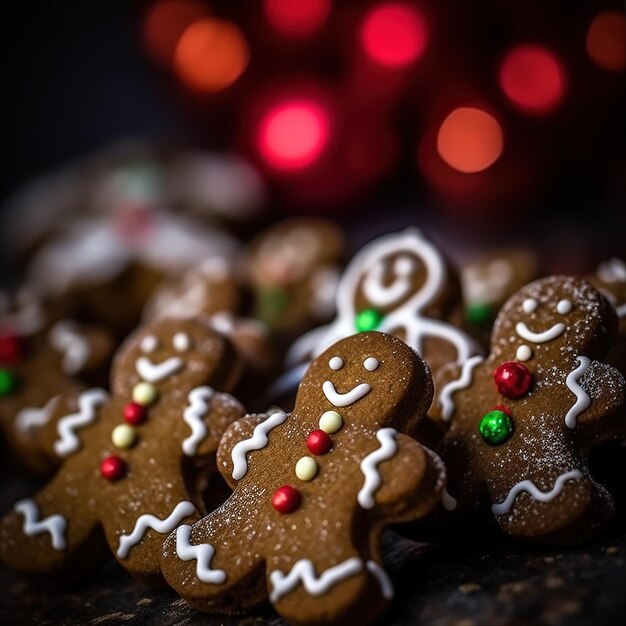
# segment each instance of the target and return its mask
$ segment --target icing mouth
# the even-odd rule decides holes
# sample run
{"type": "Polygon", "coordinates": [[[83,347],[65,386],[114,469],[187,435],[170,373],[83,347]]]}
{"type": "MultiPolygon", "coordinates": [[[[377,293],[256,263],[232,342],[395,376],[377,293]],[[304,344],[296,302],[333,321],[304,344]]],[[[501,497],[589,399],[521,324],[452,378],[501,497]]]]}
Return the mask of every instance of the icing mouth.
{"type": "Polygon", "coordinates": [[[183,366],[183,361],[178,357],[171,357],[162,362],[157,364],[153,363],[150,359],[144,356],[137,359],[136,366],[136,370],[143,380],[151,383],[160,381],[178,372],[183,366]]]}
{"type": "Polygon", "coordinates": [[[549,491],[543,492],[530,480],[525,480],[520,482],[513,486],[503,501],[492,506],[491,508],[494,515],[503,515],[509,513],[513,506],[515,500],[520,493],[524,491],[528,492],[535,500],[545,503],[549,502],[559,495],[568,480],[577,480],[583,477],[582,471],[575,469],[560,475],[556,480],[553,487],[549,491]]]}
{"type": "Polygon", "coordinates": [[[515,329],[518,336],[527,341],[538,344],[550,341],[558,337],[566,331],[566,325],[562,323],[557,323],[547,330],[540,332],[532,332],[524,322],[518,322],[515,329]]]}
{"type": "Polygon", "coordinates": [[[336,391],[334,384],[330,381],[325,381],[322,386],[323,392],[328,401],[332,403],[336,407],[346,407],[358,401],[371,391],[371,386],[366,383],[362,383],[345,393],[340,393],[336,391]]]}

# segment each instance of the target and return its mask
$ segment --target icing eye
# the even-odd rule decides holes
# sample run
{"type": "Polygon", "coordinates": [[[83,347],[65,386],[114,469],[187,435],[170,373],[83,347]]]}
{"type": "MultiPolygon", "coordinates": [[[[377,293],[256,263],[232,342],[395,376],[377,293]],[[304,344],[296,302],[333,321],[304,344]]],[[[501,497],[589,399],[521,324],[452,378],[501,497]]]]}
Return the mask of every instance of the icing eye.
{"type": "Polygon", "coordinates": [[[412,258],[407,256],[401,256],[396,259],[394,263],[394,270],[397,275],[404,276],[408,276],[413,272],[414,268],[414,262],[412,258]]]}
{"type": "Polygon", "coordinates": [[[565,315],[571,312],[573,306],[570,300],[566,299],[562,299],[564,300],[559,301],[557,305],[557,312],[562,315],[565,315]]]}
{"type": "Polygon", "coordinates": [[[535,312],[538,307],[538,301],[533,298],[528,298],[523,301],[522,308],[525,313],[529,314],[535,312]]]}
{"type": "Polygon", "coordinates": [[[188,351],[191,347],[192,341],[188,334],[183,332],[179,332],[174,335],[172,342],[174,348],[179,352],[184,352],[188,351]]]}
{"type": "Polygon", "coordinates": [[[372,357],[368,357],[364,362],[363,364],[366,370],[370,371],[371,372],[376,370],[379,366],[379,362],[376,358],[372,357]]]}
{"type": "Polygon", "coordinates": [[[147,335],[141,340],[140,347],[143,353],[151,353],[155,351],[159,345],[159,341],[157,337],[153,335],[147,335]]]}
{"type": "Polygon", "coordinates": [[[344,362],[342,358],[337,356],[335,356],[330,359],[328,364],[330,368],[331,369],[335,371],[339,370],[344,366],[344,362]]]}

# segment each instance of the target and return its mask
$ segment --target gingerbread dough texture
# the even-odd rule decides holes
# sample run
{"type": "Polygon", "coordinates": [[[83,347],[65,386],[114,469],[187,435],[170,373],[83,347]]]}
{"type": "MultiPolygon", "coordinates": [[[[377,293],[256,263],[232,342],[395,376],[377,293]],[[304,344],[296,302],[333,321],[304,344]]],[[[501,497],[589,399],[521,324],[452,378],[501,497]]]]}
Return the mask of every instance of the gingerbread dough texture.
{"type": "Polygon", "coordinates": [[[442,502],[449,511],[490,513],[504,532],[514,537],[554,544],[580,543],[599,531],[610,518],[614,507],[610,494],[590,475],[587,460],[590,449],[604,442],[621,439],[626,434],[624,377],[604,361],[615,338],[616,316],[610,303],[587,282],[573,277],[555,276],[532,282],[512,296],[503,307],[494,324],[490,354],[485,361],[475,356],[460,366],[454,366],[443,375],[436,404],[440,421],[450,427],[437,450],[445,462],[449,472],[448,490],[442,502]]]}
{"type": "Polygon", "coordinates": [[[387,523],[414,520],[427,514],[440,499],[446,474],[440,459],[405,433],[413,432],[431,404],[432,385],[429,370],[423,360],[397,337],[368,331],[339,341],[313,361],[299,387],[294,412],[245,417],[228,428],[218,450],[218,468],[235,492],[224,505],[195,524],[180,526],[163,544],[162,567],[168,583],[194,607],[211,612],[231,613],[244,611],[268,598],[279,613],[292,622],[306,624],[366,623],[377,617],[394,594],[392,584],[381,564],[379,548],[380,531],[387,523]]]}
{"type": "Polygon", "coordinates": [[[14,569],[33,574],[46,574],[55,578],[72,577],[96,567],[110,550],[125,570],[150,582],[160,580],[158,555],[163,539],[183,521],[191,522],[204,513],[201,502],[193,499],[191,484],[196,465],[214,459],[219,440],[228,425],[246,413],[240,403],[227,393],[237,382],[240,366],[235,349],[225,337],[215,331],[207,320],[158,320],[138,330],[127,340],[116,355],[112,369],[111,396],[99,387],[60,398],[48,423],[39,434],[63,463],[51,482],[32,498],[21,499],[0,522],[0,560],[14,569]]]}

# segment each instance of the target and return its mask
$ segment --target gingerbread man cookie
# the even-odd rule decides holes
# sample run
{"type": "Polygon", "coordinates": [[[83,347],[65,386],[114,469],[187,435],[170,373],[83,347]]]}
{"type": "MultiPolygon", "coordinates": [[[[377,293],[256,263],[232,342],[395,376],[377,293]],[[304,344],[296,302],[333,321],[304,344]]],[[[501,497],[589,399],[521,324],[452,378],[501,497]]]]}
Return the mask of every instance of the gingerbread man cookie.
{"type": "Polygon", "coordinates": [[[556,276],[541,279],[521,289],[508,300],[495,320],[490,353],[486,360],[474,356],[445,374],[437,403],[440,420],[449,423],[449,429],[437,450],[446,463],[449,472],[448,491],[443,500],[445,508],[468,512],[491,511],[502,530],[512,536],[551,543],[579,542],[598,531],[612,513],[612,499],[603,487],[594,481],[587,464],[589,449],[598,444],[626,434],[626,421],[623,416],[625,382],[621,374],[604,362],[614,336],[616,321],[612,308],[603,296],[585,281],[570,277],[556,276]]]}
{"type": "Polygon", "coordinates": [[[0,316],[0,428],[12,449],[24,464],[34,471],[45,472],[56,466],[56,462],[50,465],[45,449],[41,449],[35,434],[49,419],[60,395],[78,389],[87,383],[94,383],[104,377],[112,350],[112,341],[108,332],[98,328],[82,326],[71,320],[65,319],[51,321],[41,302],[32,296],[25,300],[19,293],[16,298],[18,306],[0,316]]]}
{"type": "Polygon", "coordinates": [[[398,336],[425,358],[433,372],[451,361],[461,362],[482,350],[462,329],[445,320],[456,318],[463,308],[458,282],[440,251],[414,227],[403,231],[383,236],[368,244],[354,256],[341,278],[337,292],[337,316],[331,324],[311,331],[295,342],[287,356],[287,365],[290,370],[277,382],[272,391],[278,396],[297,384],[305,369],[308,361],[318,355],[339,339],[357,332],[376,330],[398,336]]]}
{"type": "Polygon", "coordinates": [[[339,273],[338,265],[344,246],[343,235],[336,225],[326,220],[309,218],[296,218],[282,221],[261,233],[249,246],[247,265],[249,278],[254,294],[254,315],[271,329],[290,334],[298,334],[331,318],[334,313],[335,295],[339,273]]]}
{"type": "Polygon", "coordinates": [[[428,368],[421,358],[397,337],[368,331],[339,341],[312,363],[300,385],[294,411],[290,415],[278,410],[269,416],[249,416],[232,425],[222,439],[218,453],[218,468],[235,491],[223,506],[195,524],[180,526],[164,543],[162,565],[168,583],[193,606],[205,611],[238,612],[269,598],[276,610],[290,621],[305,624],[364,623],[375,618],[393,594],[392,583],[380,564],[379,537],[384,524],[415,519],[427,514],[440,498],[446,472],[437,456],[401,432],[412,432],[431,404],[432,385],[428,368]]]}
{"type": "Polygon", "coordinates": [[[157,555],[164,537],[182,522],[196,520],[202,510],[190,494],[189,481],[197,463],[212,457],[227,426],[245,413],[241,404],[230,395],[217,390],[229,390],[235,385],[240,369],[236,352],[227,339],[212,329],[206,320],[159,320],[137,331],[122,347],[115,358],[111,379],[112,397],[100,388],[60,399],[40,437],[47,437],[56,455],[65,461],[52,481],[32,499],[20,500],[0,523],[0,560],[17,570],[58,576],[77,574],[98,564],[94,554],[103,554],[104,539],[121,565],[130,572],[145,579],[157,579],[160,575],[157,555]]]}

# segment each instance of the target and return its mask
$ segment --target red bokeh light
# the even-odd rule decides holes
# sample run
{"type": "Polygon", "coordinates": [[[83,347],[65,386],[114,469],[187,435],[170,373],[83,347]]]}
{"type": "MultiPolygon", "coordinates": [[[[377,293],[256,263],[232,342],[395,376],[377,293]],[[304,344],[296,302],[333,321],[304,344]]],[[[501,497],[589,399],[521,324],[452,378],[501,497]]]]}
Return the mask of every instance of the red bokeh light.
{"type": "Polygon", "coordinates": [[[604,69],[617,72],[624,71],[626,67],[626,17],[622,12],[614,11],[602,11],[592,22],[587,33],[586,44],[588,54],[595,63],[604,69]]]}
{"type": "Polygon", "coordinates": [[[565,74],[561,63],[554,53],[545,47],[534,45],[520,45],[511,50],[504,58],[500,71],[500,81],[501,87],[508,98],[518,107],[528,113],[541,114],[549,112],[558,106],[565,94],[565,74]]]}
{"type": "Polygon", "coordinates": [[[428,29],[423,14],[411,4],[403,2],[389,2],[374,6],[365,16],[361,28],[361,43],[368,57],[378,65],[388,68],[402,68],[414,63],[423,53],[427,45],[428,39],[428,29]]]}
{"type": "Polygon", "coordinates": [[[500,124],[492,115],[481,109],[470,107],[462,107],[454,110],[445,119],[438,131],[436,145],[439,156],[451,167],[463,173],[475,173],[487,169],[499,158],[503,150],[503,134],[500,124]]]}
{"type": "Polygon", "coordinates": [[[246,68],[249,60],[248,46],[244,35],[233,22],[217,18],[203,18],[193,23],[185,30],[176,47],[175,60],[176,68],[181,80],[194,89],[208,93],[224,90],[237,80],[246,68]]]}
{"type": "Polygon", "coordinates": [[[143,41],[148,51],[156,61],[169,66],[173,60],[176,46],[183,33],[195,20],[209,15],[205,4],[196,0],[162,0],[153,5],[147,13],[143,26],[143,41]]]}
{"type": "Polygon", "coordinates": [[[267,164],[277,170],[290,171],[303,169],[313,164],[320,156],[328,144],[331,128],[330,112],[321,102],[307,98],[284,99],[270,107],[262,117],[258,128],[257,145],[260,155],[267,164]]]}
{"type": "Polygon", "coordinates": [[[331,0],[264,0],[264,9],[268,22],[275,30],[285,36],[292,37],[306,37],[319,30],[326,21],[331,11],[331,0]]]}

